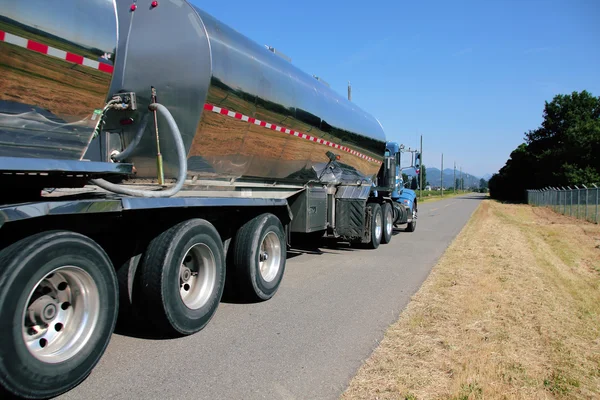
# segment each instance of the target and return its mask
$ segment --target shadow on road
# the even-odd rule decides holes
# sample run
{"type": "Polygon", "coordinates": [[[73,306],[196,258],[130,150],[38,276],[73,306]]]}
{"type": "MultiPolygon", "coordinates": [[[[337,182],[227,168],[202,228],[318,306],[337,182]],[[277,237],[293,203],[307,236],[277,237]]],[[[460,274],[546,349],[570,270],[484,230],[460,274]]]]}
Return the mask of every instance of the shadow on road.
{"type": "Polygon", "coordinates": [[[405,229],[407,228],[403,227],[401,228],[393,228],[392,233],[393,236],[396,236],[400,234],[408,234],[411,232],[406,232],[405,229]]]}
{"type": "MultiPolygon", "coordinates": [[[[181,336],[163,334],[152,326],[150,318],[137,313],[132,303],[132,299],[127,290],[130,265],[117,271],[120,278],[120,307],[118,320],[114,333],[125,336],[143,339],[160,340],[174,339],[181,336]]],[[[357,250],[350,243],[328,238],[322,238],[314,240],[295,243],[287,252],[287,260],[304,255],[313,255],[334,254],[337,252],[351,252],[357,250]]],[[[233,276],[233,271],[228,267],[224,292],[220,302],[231,304],[251,304],[261,302],[242,296],[240,296],[235,289],[235,285],[230,277],[233,276]]]]}

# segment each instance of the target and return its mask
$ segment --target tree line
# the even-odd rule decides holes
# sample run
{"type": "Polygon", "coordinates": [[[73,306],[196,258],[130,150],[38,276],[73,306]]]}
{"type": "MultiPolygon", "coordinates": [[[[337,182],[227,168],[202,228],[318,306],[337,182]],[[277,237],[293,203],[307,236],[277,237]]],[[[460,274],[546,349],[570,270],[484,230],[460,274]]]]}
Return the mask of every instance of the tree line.
{"type": "Polygon", "coordinates": [[[543,113],[543,121],[540,127],[525,133],[524,143],[520,144],[511,154],[504,167],[489,180],[489,188],[491,197],[501,200],[520,202],[525,201],[527,189],[542,189],[548,187],[562,187],[595,183],[600,185],[600,97],[595,97],[586,90],[565,95],[556,95],[550,103],[546,101],[543,113]]]}

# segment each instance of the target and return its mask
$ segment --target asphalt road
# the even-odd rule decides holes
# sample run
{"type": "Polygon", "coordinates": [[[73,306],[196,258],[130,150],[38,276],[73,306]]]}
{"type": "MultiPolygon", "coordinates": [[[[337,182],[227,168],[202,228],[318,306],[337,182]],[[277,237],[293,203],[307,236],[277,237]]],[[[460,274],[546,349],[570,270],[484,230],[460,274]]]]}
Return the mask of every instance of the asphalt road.
{"type": "Polygon", "coordinates": [[[421,204],[415,233],[398,232],[390,244],[381,246],[376,250],[355,250],[343,245],[320,248],[312,251],[290,252],[284,279],[276,296],[269,301],[258,304],[221,304],[214,318],[203,331],[189,337],[167,340],[151,340],[114,334],[107,350],[99,364],[85,381],[60,399],[279,399],[335,399],[342,393],[350,380],[381,339],[387,326],[396,321],[400,312],[425,280],[436,261],[465,224],[483,197],[474,194],[456,198],[421,204]]]}

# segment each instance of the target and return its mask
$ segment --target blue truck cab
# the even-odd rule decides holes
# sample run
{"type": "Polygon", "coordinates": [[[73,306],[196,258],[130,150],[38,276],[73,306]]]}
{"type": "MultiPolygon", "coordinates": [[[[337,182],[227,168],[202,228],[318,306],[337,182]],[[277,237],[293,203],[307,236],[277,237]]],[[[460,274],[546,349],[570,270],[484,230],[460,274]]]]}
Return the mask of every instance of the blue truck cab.
{"type": "Polygon", "coordinates": [[[406,225],[405,231],[412,232],[416,229],[416,225],[418,206],[417,197],[415,191],[406,187],[411,182],[404,182],[402,176],[402,170],[410,168],[414,168],[418,175],[421,155],[417,152],[413,166],[412,157],[411,158],[411,165],[407,167],[402,167],[401,164],[404,147],[395,142],[387,142],[385,155],[387,160],[395,165],[393,178],[395,182],[390,195],[394,205],[394,226],[406,225]]]}

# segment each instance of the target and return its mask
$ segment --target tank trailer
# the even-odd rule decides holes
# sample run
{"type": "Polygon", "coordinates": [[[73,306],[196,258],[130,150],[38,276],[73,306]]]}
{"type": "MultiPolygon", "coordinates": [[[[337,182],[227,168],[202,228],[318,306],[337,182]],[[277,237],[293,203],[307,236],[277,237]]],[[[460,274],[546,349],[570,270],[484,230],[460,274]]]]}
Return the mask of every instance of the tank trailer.
{"type": "Polygon", "coordinates": [[[172,336],[192,335],[206,326],[214,315],[225,289],[249,301],[266,301],[276,293],[284,275],[287,249],[297,235],[314,239],[327,236],[372,249],[391,241],[394,224],[416,221],[416,200],[404,203],[398,146],[387,142],[380,121],[309,74],[186,1],[81,1],[44,2],[0,0],[0,397],[48,398],[72,389],[90,373],[104,353],[118,318],[134,320],[146,329],[172,336]]]}

